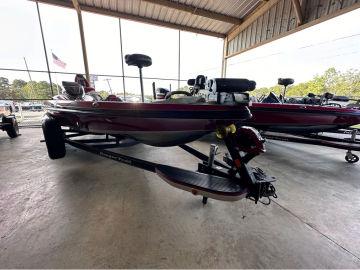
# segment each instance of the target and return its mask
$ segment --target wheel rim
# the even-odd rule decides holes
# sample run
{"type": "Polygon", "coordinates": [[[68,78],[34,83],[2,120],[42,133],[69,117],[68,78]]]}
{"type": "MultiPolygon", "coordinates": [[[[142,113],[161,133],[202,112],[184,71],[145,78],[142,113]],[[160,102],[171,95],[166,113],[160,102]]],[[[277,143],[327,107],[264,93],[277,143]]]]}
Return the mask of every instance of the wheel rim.
{"type": "Polygon", "coordinates": [[[347,162],[352,163],[354,163],[359,161],[359,157],[356,155],[352,155],[350,156],[346,156],[346,158],[345,158],[347,162]]]}

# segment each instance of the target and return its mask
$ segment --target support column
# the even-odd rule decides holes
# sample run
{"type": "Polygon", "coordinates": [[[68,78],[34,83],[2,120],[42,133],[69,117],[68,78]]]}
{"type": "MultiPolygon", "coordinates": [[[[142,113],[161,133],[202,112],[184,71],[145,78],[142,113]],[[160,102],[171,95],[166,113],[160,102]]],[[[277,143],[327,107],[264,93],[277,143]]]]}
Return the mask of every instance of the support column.
{"type": "Polygon", "coordinates": [[[126,100],[126,96],[125,83],[124,66],[124,59],[123,52],[122,37],[122,33],[121,20],[119,17],[119,28],[120,42],[121,56],[122,72],[123,89],[123,93],[124,101],[126,100]]]}
{"type": "Polygon", "coordinates": [[[227,61],[227,57],[226,59],[227,54],[228,42],[228,38],[226,37],[224,38],[223,49],[223,53],[222,64],[221,77],[224,78],[226,77],[227,61]]]}
{"type": "Polygon", "coordinates": [[[86,48],[83,25],[82,16],[80,6],[77,0],[72,0],[74,7],[76,10],[78,18],[79,27],[81,42],[82,47],[83,59],[84,64],[85,72],[86,79],[90,82],[89,70],[88,63],[86,48]]]}

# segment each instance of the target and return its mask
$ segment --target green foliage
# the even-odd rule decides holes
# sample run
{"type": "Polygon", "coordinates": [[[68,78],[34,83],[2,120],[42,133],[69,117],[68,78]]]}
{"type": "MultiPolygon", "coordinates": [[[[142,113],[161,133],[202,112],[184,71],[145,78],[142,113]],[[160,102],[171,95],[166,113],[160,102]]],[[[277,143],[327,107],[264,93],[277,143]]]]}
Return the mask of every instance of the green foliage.
{"type": "MultiPolygon", "coordinates": [[[[360,97],[360,71],[352,69],[342,73],[333,68],[330,68],[321,75],[314,76],[311,80],[294,85],[288,87],[286,95],[294,97],[306,96],[309,92],[319,95],[328,92],[338,95],[349,96],[349,97],[358,98],[360,97]]],[[[29,82],[19,79],[12,80],[12,84],[6,77],[0,77],[0,99],[50,99],[53,95],[57,94],[57,85],[53,83],[53,94],[50,85],[47,81],[31,81],[29,82]]],[[[276,86],[259,88],[252,92],[253,95],[258,96],[267,95],[271,91],[278,95],[283,92],[283,87],[276,85],[276,86]]],[[[106,91],[98,91],[103,98],[107,97],[109,93],[106,91]]],[[[184,86],[177,90],[189,91],[189,86],[184,86]]],[[[126,93],[127,97],[136,95],[133,93],[126,93]]],[[[146,95],[145,97],[152,100],[152,95],[146,95]]],[[[60,90],[62,88],[58,86],[60,90]]]]}
{"type": "Polygon", "coordinates": [[[110,94],[106,91],[102,90],[101,91],[97,91],[97,92],[102,98],[104,101],[109,95],[110,94]]]}
{"type": "MultiPolygon", "coordinates": [[[[0,77],[0,99],[21,99],[25,100],[30,99],[50,99],[53,95],[50,85],[47,81],[38,81],[40,82],[32,81],[27,82],[20,79],[14,79],[11,85],[8,78],[0,77]]],[[[53,84],[54,96],[56,93],[57,85],[53,84]]]]}
{"type": "MultiPolygon", "coordinates": [[[[296,97],[305,96],[309,93],[320,95],[326,92],[332,93],[336,95],[347,96],[356,98],[360,97],[360,71],[352,69],[342,73],[338,71],[334,68],[330,68],[321,75],[317,75],[311,80],[287,87],[287,91],[286,96],[291,97],[296,97]]],[[[263,95],[267,95],[271,91],[278,95],[282,91],[282,87],[277,85],[278,86],[260,88],[253,91],[254,95],[259,97],[263,95]]]]}
{"type": "Polygon", "coordinates": [[[1,77],[0,78],[0,99],[4,99],[11,98],[11,91],[9,81],[7,78],[1,77]]]}

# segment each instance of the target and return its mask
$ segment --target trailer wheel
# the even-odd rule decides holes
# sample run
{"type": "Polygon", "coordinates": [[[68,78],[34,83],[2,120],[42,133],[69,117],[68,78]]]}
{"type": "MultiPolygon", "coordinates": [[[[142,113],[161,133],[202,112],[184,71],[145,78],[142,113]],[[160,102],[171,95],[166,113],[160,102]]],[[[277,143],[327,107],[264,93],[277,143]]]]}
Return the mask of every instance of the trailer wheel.
{"type": "Polygon", "coordinates": [[[49,158],[54,159],[59,159],[64,157],[66,153],[64,137],[63,130],[62,132],[61,127],[59,124],[55,119],[50,116],[46,115],[43,120],[42,123],[42,127],[45,140],[47,148],[49,158]]]}
{"type": "Polygon", "coordinates": [[[14,138],[18,136],[19,134],[19,129],[17,121],[15,117],[4,117],[3,119],[3,123],[7,123],[8,124],[5,129],[7,133],[10,138],[14,138]]]}
{"type": "Polygon", "coordinates": [[[358,156],[354,154],[350,153],[351,154],[347,154],[345,157],[345,160],[349,163],[355,163],[359,161],[359,156],[358,156]]]}

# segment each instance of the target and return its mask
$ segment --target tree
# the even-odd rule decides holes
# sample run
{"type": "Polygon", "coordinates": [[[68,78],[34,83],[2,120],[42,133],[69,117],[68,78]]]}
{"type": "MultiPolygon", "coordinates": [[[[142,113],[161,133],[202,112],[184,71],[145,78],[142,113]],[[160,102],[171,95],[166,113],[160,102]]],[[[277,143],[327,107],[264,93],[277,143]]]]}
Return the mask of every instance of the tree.
{"type": "Polygon", "coordinates": [[[12,90],[12,97],[18,99],[19,99],[23,98],[23,94],[22,91],[25,86],[27,83],[26,81],[19,79],[14,79],[11,86],[12,90]]]}
{"type": "Polygon", "coordinates": [[[0,77],[0,99],[6,99],[11,97],[10,88],[9,80],[8,79],[4,77],[0,77]]]}
{"type": "MultiPolygon", "coordinates": [[[[52,93],[50,85],[47,81],[42,81],[38,82],[32,81],[26,84],[22,89],[22,94],[24,99],[48,99],[52,98],[52,93]]],[[[53,89],[56,89],[56,85],[54,83],[53,85],[53,89]]]]}
{"type": "MultiPolygon", "coordinates": [[[[312,93],[316,95],[321,95],[327,92],[332,93],[336,95],[342,95],[357,98],[360,96],[360,71],[352,69],[344,73],[339,72],[333,67],[326,70],[322,75],[318,75],[314,76],[311,80],[294,85],[288,87],[286,95],[289,97],[298,97],[305,96],[309,93],[312,93]]],[[[265,87],[257,89],[253,92],[256,96],[266,95],[271,91],[275,93],[275,94],[279,94],[282,88],[283,87],[277,86],[271,87],[265,87]]]]}

